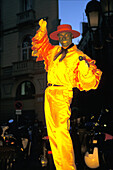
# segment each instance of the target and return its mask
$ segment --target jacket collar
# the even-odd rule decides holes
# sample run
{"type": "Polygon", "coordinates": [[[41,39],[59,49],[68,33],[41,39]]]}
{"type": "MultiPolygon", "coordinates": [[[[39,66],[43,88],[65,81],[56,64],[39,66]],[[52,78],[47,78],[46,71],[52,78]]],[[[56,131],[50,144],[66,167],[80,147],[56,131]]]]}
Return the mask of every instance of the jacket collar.
{"type": "Polygon", "coordinates": [[[54,61],[57,59],[60,54],[62,54],[61,58],[59,60],[60,63],[65,57],[68,52],[68,50],[72,48],[74,46],[73,42],[70,46],[65,49],[62,47],[61,46],[61,50],[54,56],[54,61]]]}

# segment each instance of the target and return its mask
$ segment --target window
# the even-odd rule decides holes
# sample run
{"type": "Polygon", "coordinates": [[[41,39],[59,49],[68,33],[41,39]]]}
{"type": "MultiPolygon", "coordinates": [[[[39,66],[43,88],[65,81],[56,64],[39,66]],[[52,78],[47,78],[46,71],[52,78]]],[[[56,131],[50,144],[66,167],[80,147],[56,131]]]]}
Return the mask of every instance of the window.
{"type": "Polygon", "coordinates": [[[23,0],[23,10],[26,11],[32,9],[32,0],[23,0]]]}
{"type": "Polygon", "coordinates": [[[34,98],[35,92],[35,88],[32,82],[28,81],[25,81],[21,83],[17,88],[16,95],[16,99],[27,99],[34,98]]]}
{"type": "Polygon", "coordinates": [[[31,47],[31,41],[32,37],[30,36],[26,36],[23,41],[22,44],[22,60],[26,60],[31,59],[31,50],[32,52],[31,47]]]}

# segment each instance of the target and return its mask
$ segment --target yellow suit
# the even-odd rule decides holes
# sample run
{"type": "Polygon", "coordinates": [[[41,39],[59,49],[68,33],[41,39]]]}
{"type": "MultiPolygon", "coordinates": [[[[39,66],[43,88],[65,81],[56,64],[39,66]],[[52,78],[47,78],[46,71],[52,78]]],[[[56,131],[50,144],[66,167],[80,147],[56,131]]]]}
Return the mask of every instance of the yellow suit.
{"type": "Polygon", "coordinates": [[[44,60],[45,64],[45,68],[48,73],[47,77],[48,83],[52,84],[52,86],[48,86],[45,92],[45,115],[47,128],[50,144],[55,165],[57,170],[75,170],[76,168],[75,164],[73,147],[71,138],[68,129],[68,121],[70,117],[71,113],[70,108],[70,104],[73,97],[73,90],[72,92],[73,87],[77,87],[80,91],[84,90],[87,91],[91,89],[96,89],[98,86],[100,78],[102,73],[95,65],[95,61],[90,59],[89,57],[79,50],[77,49],[76,45],[70,48],[67,53],[65,58],[60,62],[61,54],[54,61],[54,57],[61,49],[60,45],[55,46],[51,45],[48,38],[47,30],[43,31],[44,30],[39,29],[35,35],[32,40],[32,55],[37,57],[36,61],[44,60]],[[79,56],[83,56],[84,61],[79,61],[79,56]],[[85,59],[88,63],[88,66],[85,61],[85,59]],[[60,86],[53,86],[58,85],[60,86]]]}

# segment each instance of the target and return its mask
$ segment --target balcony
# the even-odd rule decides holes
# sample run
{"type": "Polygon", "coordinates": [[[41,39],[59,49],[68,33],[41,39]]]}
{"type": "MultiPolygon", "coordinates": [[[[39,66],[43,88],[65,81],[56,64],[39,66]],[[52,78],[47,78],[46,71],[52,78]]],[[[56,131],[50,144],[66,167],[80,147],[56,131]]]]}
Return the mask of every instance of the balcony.
{"type": "Polygon", "coordinates": [[[35,20],[35,11],[33,10],[27,10],[29,11],[25,11],[21,13],[18,13],[17,16],[17,25],[22,24],[29,22],[34,22],[35,20]]]}
{"type": "Polygon", "coordinates": [[[44,65],[43,61],[37,62],[34,60],[28,60],[24,61],[14,62],[12,66],[5,67],[1,69],[1,78],[4,79],[12,78],[14,75],[14,77],[18,76],[22,76],[26,75],[24,76],[28,75],[29,77],[33,77],[34,74],[38,74],[45,73],[44,65]]]}
{"type": "Polygon", "coordinates": [[[44,66],[43,62],[39,62],[37,63],[33,60],[29,60],[25,61],[22,61],[13,63],[13,68],[12,75],[15,76],[19,76],[26,75],[27,74],[32,75],[36,73],[40,73],[44,72],[44,66]]]}

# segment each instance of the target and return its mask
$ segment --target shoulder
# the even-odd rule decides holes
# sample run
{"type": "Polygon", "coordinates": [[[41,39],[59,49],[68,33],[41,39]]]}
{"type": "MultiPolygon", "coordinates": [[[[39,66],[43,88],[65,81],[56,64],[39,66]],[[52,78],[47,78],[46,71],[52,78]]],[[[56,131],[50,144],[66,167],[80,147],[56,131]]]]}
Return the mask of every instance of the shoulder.
{"type": "Polygon", "coordinates": [[[76,47],[75,52],[79,55],[85,55],[81,50],[76,47]]]}
{"type": "Polygon", "coordinates": [[[85,59],[90,60],[92,59],[86,54],[82,51],[80,49],[76,48],[75,50],[75,54],[78,56],[81,56],[85,59]]]}
{"type": "Polygon", "coordinates": [[[77,54],[80,55],[84,55],[84,53],[80,50],[78,49],[76,45],[73,46],[73,47],[69,49],[69,52],[71,52],[77,55],[77,54]]]}
{"type": "Polygon", "coordinates": [[[57,45],[55,45],[49,52],[49,54],[55,54],[61,50],[61,46],[57,45]]]}

